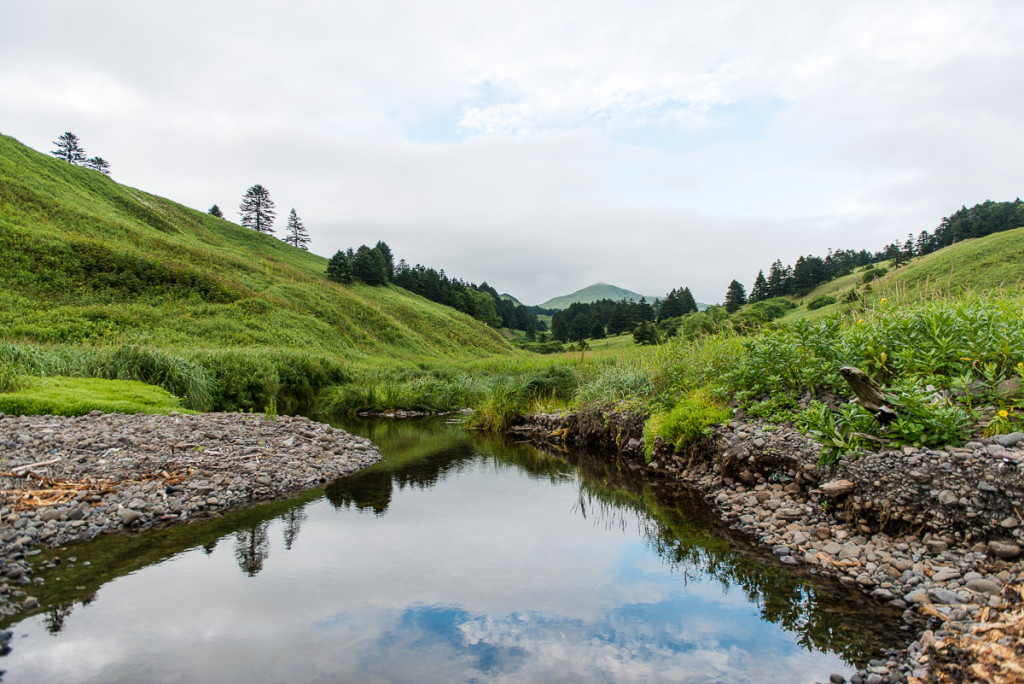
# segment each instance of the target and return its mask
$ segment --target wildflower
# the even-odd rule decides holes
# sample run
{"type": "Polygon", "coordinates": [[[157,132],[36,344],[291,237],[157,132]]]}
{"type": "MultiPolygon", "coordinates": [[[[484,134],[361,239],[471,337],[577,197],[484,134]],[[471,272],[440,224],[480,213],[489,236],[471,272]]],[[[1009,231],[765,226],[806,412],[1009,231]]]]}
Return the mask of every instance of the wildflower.
{"type": "Polygon", "coordinates": [[[999,411],[999,416],[1003,418],[1007,418],[1009,414],[1007,410],[1004,409],[999,411]]]}
{"type": "Polygon", "coordinates": [[[883,305],[884,304],[887,302],[887,299],[883,297],[880,301],[883,305]]]}
{"type": "Polygon", "coordinates": [[[1020,362],[1017,364],[1017,368],[1020,370],[1024,370],[1024,362],[1020,362]]]}

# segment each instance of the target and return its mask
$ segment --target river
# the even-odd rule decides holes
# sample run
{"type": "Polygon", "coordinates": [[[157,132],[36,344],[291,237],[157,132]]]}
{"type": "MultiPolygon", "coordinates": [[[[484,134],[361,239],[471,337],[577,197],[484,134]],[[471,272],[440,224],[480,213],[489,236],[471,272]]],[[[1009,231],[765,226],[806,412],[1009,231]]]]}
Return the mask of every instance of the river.
{"type": "Polygon", "coordinates": [[[683,490],[648,481],[622,464],[578,454],[548,455],[528,446],[468,433],[455,423],[432,421],[348,421],[338,425],[378,443],[386,460],[372,468],[292,500],[263,505],[210,520],[129,537],[113,536],[36,557],[46,583],[34,591],[46,611],[13,624],[12,652],[0,659],[4,682],[661,682],[808,682],[826,680],[832,671],[849,676],[856,666],[899,643],[899,614],[851,590],[794,573],[744,538],[720,526],[699,499],[683,490]],[[66,562],[48,571],[40,565],[56,554],[66,562]]]}

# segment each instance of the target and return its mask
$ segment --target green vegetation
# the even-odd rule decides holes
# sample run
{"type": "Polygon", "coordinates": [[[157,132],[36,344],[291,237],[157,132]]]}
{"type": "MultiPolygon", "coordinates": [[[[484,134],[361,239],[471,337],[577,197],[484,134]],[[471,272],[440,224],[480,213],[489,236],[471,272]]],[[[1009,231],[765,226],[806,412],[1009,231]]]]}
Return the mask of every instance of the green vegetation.
{"type": "Polygon", "coordinates": [[[261,408],[274,398],[283,409],[309,404],[321,390],[382,365],[415,369],[421,365],[455,363],[516,353],[500,334],[463,314],[394,287],[339,286],[323,277],[328,260],[269,236],[116,183],[103,174],[36,153],[8,137],[0,136],[0,256],[5,268],[0,277],[0,358],[18,375],[95,377],[138,380],[160,385],[195,410],[261,408]]]}
{"type": "Polygon", "coordinates": [[[685,395],[670,410],[653,414],[645,424],[644,435],[645,448],[648,459],[651,457],[657,438],[672,446],[677,452],[705,437],[711,436],[711,425],[728,421],[732,413],[717,402],[705,390],[696,390],[685,395]]]}
{"type": "Polygon", "coordinates": [[[161,388],[135,381],[125,381],[84,378],[47,377],[43,378],[28,378],[20,388],[13,391],[0,393],[0,412],[14,415],[41,414],[73,416],[86,414],[93,410],[126,413],[166,413],[176,410],[183,410],[176,398],[161,388]]]}

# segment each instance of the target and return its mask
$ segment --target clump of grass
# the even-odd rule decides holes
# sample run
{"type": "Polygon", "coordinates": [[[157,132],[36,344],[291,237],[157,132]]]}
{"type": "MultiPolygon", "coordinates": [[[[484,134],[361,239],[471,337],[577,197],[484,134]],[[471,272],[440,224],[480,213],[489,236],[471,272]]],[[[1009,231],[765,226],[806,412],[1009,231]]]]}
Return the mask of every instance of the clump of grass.
{"type": "Polygon", "coordinates": [[[0,362],[0,393],[12,392],[21,389],[27,382],[25,378],[17,373],[13,365],[8,362],[0,362]]]}
{"type": "Polygon", "coordinates": [[[38,377],[31,378],[27,384],[17,391],[0,394],[0,412],[15,415],[64,415],[69,416],[84,415],[94,410],[100,410],[106,413],[164,413],[183,410],[177,398],[162,388],[135,381],[123,381],[92,378],[38,377]]]}
{"type": "Polygon", "coordinates": [[[653,413],[644,426],[644,440],[646,457],[650,460],[657,438],[672,446],[677,453],[704,437],[710,436],[712,425],[730,420],[731,412],[719,403],[707,391],[697,390],[689,393],[667,411],[653,413]]]}
{"type": "Polygon", "coordinates": [[[516,416],[531,412],[539,404],[565,403],[571,400],[579,387],[579,376],[572,368],[556,365],[543,370],[495,377],[491,382],[483,401],[476,406],[472,415],[467,419],[466,424],[468,428],[500,432],[507,430],[516,416]]]}

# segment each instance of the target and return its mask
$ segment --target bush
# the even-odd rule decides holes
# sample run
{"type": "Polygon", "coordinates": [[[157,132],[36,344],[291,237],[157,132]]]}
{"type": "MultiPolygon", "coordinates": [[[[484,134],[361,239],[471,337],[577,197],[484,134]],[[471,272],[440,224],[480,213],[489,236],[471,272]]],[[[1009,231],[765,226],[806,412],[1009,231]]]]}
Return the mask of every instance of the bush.
{"type": "Polygon", "coordinates": [[[836,301],[835,297],[828,295],[819,295],[809,302],[807,305],[807,310],[816,310],[835,303],[836,301]]]}

